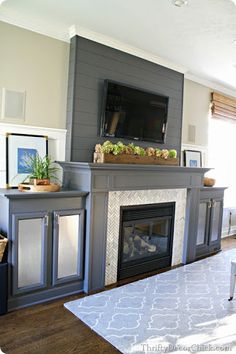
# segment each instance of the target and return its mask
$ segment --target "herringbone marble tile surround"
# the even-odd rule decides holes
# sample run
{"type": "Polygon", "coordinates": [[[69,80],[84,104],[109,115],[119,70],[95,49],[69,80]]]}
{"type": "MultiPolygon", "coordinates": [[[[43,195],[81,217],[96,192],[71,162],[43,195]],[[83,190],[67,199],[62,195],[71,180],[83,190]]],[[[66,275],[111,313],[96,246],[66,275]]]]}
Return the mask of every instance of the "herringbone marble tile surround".
{"type": "Polygon", "coordinates": [[[123,206],[170,202],[175,202],[175,217],[172,256],[172,266],[182,263],[184,246],[184,229],[185,221],[186,199],[187,193],[186,189],[165,189],[161,190],[142,190],[109,192],[108,201],[107,232],[106,263],[105,285],[109,285],[115,283],[117,280],[118,252],[120,216],[120,207],[123,206]]]}

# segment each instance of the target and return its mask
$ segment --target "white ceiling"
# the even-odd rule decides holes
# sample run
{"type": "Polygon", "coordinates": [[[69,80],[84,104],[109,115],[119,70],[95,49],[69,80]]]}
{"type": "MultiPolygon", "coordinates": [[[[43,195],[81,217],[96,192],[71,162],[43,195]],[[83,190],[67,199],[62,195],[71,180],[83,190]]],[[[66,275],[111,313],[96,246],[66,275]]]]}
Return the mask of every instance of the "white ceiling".
{"type": "Polygon", "coordinates": [[[63,40],[69,41],[69,29],[74,28],[78,34],[107,44],[179,70],[187,74],[186,76],[204,82],[210,81],[212,86],[223,87],[236,96],[236,42],[236,0],[188,0],[188,5],[180,8],[173,5],[173,0],[5,0],[0,7],[0,20],[4,21],[63,40]]]}

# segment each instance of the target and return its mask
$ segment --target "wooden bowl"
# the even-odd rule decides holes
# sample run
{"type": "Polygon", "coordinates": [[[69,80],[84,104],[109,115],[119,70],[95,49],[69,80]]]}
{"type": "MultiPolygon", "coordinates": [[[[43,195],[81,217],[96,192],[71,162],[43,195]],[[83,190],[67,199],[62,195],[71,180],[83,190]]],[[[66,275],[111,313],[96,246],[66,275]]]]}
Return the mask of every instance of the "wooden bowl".
{"type": "Polygon", "coordinates": [[[23,183],[18,185],[18,189],[23,192],[58,192],[60,189],[60,185],[58,184],[54,184],[52,183],[48,185],[32,185],[28,183],[23,183]]]}
{"type": "Polygon", "coordinates": [[[209,187],[211,187],[215,185],[216,180],[213,178],[204,177],[204,186],[209,187]]]}

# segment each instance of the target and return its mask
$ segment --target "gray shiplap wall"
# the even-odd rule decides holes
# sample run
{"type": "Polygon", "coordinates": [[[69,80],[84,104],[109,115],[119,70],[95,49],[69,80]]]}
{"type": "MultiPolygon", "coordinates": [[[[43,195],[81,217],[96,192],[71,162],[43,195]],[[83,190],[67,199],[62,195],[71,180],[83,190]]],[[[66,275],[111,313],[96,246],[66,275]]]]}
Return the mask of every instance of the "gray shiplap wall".
{"type": "MultiPolygon", "coordinates": [[[[135,143],[145,147],[150,146],[170,149],[173,148],[177,150],[180,156],[181,146],[182,114],[183,96],[183,74],[140,58],[84,38],[76,36],[71,39],[68,94],[67,115],[67,130],[66,159],[70,161],[82,161],[91,162],[95,144],[101,143],[107,139],[99,136],[100,120],[104,80],[108,79],[137,87],[146,90],[164,95],[169,96],[168,123],[166,142],[165,144],[159,144],[144,142],[137,142],[135,143]]],[[[125,143],[131,142],[131,140],[123,139],[108,139],[115,141],[121,140],[125,143]]]]}

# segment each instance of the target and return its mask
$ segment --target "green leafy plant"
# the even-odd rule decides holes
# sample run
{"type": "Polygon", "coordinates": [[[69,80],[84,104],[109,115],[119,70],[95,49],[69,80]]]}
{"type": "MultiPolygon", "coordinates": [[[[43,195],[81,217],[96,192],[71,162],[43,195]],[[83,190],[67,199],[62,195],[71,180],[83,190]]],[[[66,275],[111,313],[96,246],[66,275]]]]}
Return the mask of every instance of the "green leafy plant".
{"type": "Polygon", "coordinates": [[[27,178],[32,179],[43,179],[58,180],[58,178],[56,174],[59,169],[48,155],[46,155],[43,157],[39,156],[39,154],[37,154],[34,156],[29,155],[25,156],[24,161],[25,164],[29,169],[31,171],[27,178]]]}

